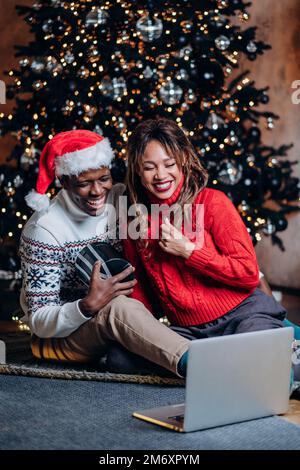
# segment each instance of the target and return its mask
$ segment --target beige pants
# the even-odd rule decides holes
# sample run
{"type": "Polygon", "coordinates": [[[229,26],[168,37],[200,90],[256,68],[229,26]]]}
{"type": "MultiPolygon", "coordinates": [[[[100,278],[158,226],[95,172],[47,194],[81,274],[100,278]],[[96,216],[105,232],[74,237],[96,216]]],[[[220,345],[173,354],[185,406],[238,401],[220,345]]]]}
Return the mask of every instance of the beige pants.
{"type": "Polygon", "coordinates": [[[114,299],[95,316],[80,327],[72,334],[64,338],[49,338],[41,339],[34,335],[31,344],[32,352],[36,358],[87,363],[95,360],[105,354],[108,342],[113,341],[119,342],[127,349],[177,374],[177,364],[182,355],[188,349],[189,341],[176,333],[153,317],[141,302],[121,295],[114,299]]]}

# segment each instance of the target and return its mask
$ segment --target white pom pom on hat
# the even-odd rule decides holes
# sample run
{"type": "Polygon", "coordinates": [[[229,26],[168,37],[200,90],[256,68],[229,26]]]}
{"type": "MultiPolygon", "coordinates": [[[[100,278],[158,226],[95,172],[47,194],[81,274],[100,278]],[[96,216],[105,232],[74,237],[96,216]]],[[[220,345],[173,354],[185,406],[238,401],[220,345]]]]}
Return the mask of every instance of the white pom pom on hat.
{"type": "Polygon", "coordinates": [[[49,197],[45,194],[40,194],[36,191],[32,189],[25,197],[26,204],[32,209],[39,212],[48,210],[48,209],[50,205],[50,201],[49,197]]]}
{"type": "Polygon", "coordinates": [[[110,167],[114,156],[109,140],[94,132],[86,130],[72,130],[70,131],[62,132],[58,134],[46,144],[41,154],[39,162],[39,172],[36,186],[36,190],[32,190],[25,198],[27,205],[37,211],[43,211],[49,209],[50,201],[46,193],[48,188],[54,180],[56,176],[71,175],[77,176],[81,173],[86,171],[103,167],[110,167]]]}

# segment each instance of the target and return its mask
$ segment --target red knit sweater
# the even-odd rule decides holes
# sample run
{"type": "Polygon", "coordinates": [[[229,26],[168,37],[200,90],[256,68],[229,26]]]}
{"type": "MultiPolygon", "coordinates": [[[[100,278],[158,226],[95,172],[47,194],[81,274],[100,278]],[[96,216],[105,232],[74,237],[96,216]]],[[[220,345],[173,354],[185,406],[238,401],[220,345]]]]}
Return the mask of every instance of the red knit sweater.
{"type": "MultiPolygon", "coordinates": [[[[143,302],[153,313],[157,307],[153,301],[157,298],[160,303],[160,309],[173,325],[189,326],[197,325],[215,320],[235,307],[251,294],[259,283],[258,268],[255,252],[248,232],[239,214],[227,196],[221,191],[206,188],[199,193],[194,204],[204,204],[204,243],[202,248],[196,248],[187,260],[182,257],[167,254],[160,248],[157,241],[151,241],[148,248],[140,248],[135,241],[128,239],[124,241],[125,256],[136,268],[136,276],[138,283],[134,290],[132,297],[143,302]]],[[[170,199],[162,201],[164,204],[173,205],[178,198],[182,186],[182,182],[170,199]]]]}

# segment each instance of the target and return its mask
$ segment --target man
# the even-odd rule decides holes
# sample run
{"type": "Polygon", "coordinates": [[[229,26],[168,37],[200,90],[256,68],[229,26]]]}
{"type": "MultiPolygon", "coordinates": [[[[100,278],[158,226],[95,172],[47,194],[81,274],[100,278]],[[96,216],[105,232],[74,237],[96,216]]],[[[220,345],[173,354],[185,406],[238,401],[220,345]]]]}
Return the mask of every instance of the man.
{"type": "Polygon", "coordinates": [[[108,140],[92,132],[83,130],[74,130],[58,134],[47,143],[41,155],[36,191],[32,191],[26,198],[27,204],[36,211],[25,226],[22,234],[20,249],[23,277],[21,296],[21,306],[26,315],[32,334],[32,350],[34,355],[39,358],[81,362],[91,362],[104,355],[110,342],[115,340],[128,350],[145,358],[181,376],[185,373],[188,346],[189,342],[156,320],[141,302],[129,298],[136,281],[122,282],[132,271],[132,267],[113,277],[104,280],[100,278],[100,263],[94,265],[88,293],[76,275],[75,261],[79,251],[92,242],[109,241],[117,249],[121,249],[120,242],[112,238],[108,230],[109,223],[105,203],[116,205],[118,197],[124,190],[123,184],[113,186],[109,167],[114,156],[108,140]],[[45,193],[55,177],[59,178],[63,188],[51,202],[45,193]]]}

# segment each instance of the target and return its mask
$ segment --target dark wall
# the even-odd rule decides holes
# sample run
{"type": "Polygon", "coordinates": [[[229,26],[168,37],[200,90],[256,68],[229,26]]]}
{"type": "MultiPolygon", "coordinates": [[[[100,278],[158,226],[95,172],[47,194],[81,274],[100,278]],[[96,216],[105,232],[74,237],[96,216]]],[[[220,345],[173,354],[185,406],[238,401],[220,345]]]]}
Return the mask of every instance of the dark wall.
{"type": "MultiPolygon", "coordinates": [[[[264,141],[277,147],[283,143],[294,142],[294,148],[290,153],[290,159],[300,160],[300,135],[299,131],[300,115],[300,105],[292,104],[291,99],[292,90],[291,85],[294,80],[300,80],[300,9],[299,0],[254,0],[251,10],[251,24],[258,26],[258,37],[272,45],[273,49],[254,62],[249,62],[242,64],[242,68],[251,70],[251,77],[255,79],[258,87],[270,86],[270,95],[271,99],[268,108],[281,117],[273,132],[265,131],[264,141]]],[[[260,266],[272,283],[279,285],[300,288],[300,215],[290,217],[289,229],[281,234],[286,247],[286,252],[281,253],[279,249],[272,246],[268,238],[258,245],[257,252],[260,266]]],[[[18,17],[14,9],[15,4],[31,4],[34,0],[1,0],[0,7],[0,79],[8,80],[2,73],[18,62],[14,57],[14,44],[26,44],[30,38],[29,29],[25,22],[18,17]]],[[[0,162],[4,160],[15,142],[11,136],[0,140],[0,162]]],[[[0,105],[0,111],[11,109],[12,103],[5,105],[0,105]]],[[[300,177],[300,164],[296,167],[296,172],[300,177]]]]}
{"type": "MultiPolygon", "coordinates": [[[[30,34],[28,25],[18,16],[15,10],[15,5],[30,5],[34,2],[30,0],[1,0],[0,5],[0,80],[4,80],[5,84],[9,83],[8,78],[3,72],[18,64],[18,60],[14,56],[14,44],[27,44],[30,39],[30,34]]],[[[15,138],[8,136],[0,140],[0,163],[3,163],[5,159],[9,154],[15,143],[15,138]]],[[[6,105],[0,104],[0,112],[8,113],[13,107],[14,103],[8,101],[6,105]]]]}
{"type": "MultiPolygon", "coordinates": [[[[260,38],[272,45],[272,50],[267,52],[255,62],[244,64],[244,68],[251,67],[251,76],[256,80],[258,87],[270,86],[270,102],[266,107],[280,116],[280,121],[276,122],[274,131],[264,131],[264,142],[276,146],[286,143],[295,143],[289,154],[289,159],[300,161],[300,134],[299,130],[300,116],[300,105],[293,104],[291,100],[293,90],[291,86],[292,82],[300,79],[300,7],[299,0],[254,0],[251,12],[251,24],[258,26],[257,34],[260,38]]],[[[288,229],[280,235],[284,242],[286,249],[284,253],[272,245],[269,238],[260,242],[256,250],[261,268],[273,284],[291,287],[300,288],[300,215],[290,216],[288,229]]],[[[296,175],[300,177],[300,163],[294,167],[296,175]]]]}

